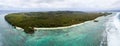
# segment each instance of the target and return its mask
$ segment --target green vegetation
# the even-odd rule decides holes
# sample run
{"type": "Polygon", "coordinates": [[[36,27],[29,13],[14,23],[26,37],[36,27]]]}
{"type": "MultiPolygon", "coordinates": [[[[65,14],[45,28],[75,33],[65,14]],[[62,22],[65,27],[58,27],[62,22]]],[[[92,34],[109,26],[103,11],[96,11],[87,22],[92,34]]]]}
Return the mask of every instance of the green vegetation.
{"type": "Polygon", "coordinates": [[[75,24],[81,23],[87,21],[92,20],[100,16],[104,16],[108,14],[103,13],[105,14],[101,13],[88,13],[80,12],[76,11],[78,12],[73,11],[75,12],[71,11],[55,11],[53,12],[36,12],[22,13],[17,13],[9,14],[6,16],[5,17],[5,18],[8,22],[9,23],[14,26],[16,26],[20,27],[24,29],[26,33],[33,33],[34,31],[34,27],[39,27],[37,28],[41,27],[39,28],[43,27],[41,28],[50,27],[58,27],[69,26],[75,24]]]}

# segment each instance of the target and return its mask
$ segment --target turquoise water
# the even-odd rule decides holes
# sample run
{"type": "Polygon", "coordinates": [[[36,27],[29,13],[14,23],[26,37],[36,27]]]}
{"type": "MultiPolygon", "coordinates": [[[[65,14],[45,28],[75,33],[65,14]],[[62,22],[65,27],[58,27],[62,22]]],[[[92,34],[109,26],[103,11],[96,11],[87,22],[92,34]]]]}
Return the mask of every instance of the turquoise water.
{"type": "Polygon", "coordinates": [[[4,15],[5,17],[6,13],[2,14],[0,14],[0,46],[100,46],[101,42],[103,39],[103,33],[105,30],[105,23],[107,19],[107,17],[105,17],[99,18],[99,22],[95,22],[91,21],[85,23],[81,25],[79,25],[75,27],[65,29],[47,30],[42,30],[36,31],[34,34],[30,35],[32,34],[27,34],[25,33],[21,30],[17,30],[15,29],[4,20],[4,15]]]}

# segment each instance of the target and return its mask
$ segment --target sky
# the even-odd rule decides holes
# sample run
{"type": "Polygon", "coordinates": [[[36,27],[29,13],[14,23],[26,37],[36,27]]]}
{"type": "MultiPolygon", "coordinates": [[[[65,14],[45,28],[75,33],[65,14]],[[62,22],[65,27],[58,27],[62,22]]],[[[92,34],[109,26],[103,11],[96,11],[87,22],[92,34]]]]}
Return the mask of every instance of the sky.
{"type": "Polygon", "coordinates": [[[0,0],[0,10],[4,10],[17,9],[38,9],[47,10],[45,9],[50,10],[112,10],[116,9],[119,10],[120,6],[120,2],[119,4],[120,0],[0,0]]]}

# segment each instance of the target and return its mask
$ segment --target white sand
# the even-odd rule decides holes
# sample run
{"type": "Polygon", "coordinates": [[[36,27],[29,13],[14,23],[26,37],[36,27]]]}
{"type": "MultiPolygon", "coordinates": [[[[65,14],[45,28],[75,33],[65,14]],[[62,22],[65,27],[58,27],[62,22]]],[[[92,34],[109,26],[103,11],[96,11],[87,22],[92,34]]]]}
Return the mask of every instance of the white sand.
{"type": "MultiPolygon", "coordinates": [[[[85,22],[77,24],[76,24],[69,26],[61,27],[57,27],[45,28],[40,28],[34,27],[35,30],[49,30],[62,29],[69,28],[81,25],[86,23],[90,21],[85,21],[85,22]]],[[[102,17],[104,17],[106,16],[102,16],[100,17],[99,17],[93,20],[89,20],[92,21],[97,20],[102,17]]],[[[16,27],[16,29],[20,30],[24,30],[22,28],[18,27],[16,27]]]]}
{"type": "Polygon", "coordinates": [[[76,24],[70,26],[60,27],[48,28],[35,28],[37,27],[33,28],[37,30],[43,29],[41,30],[49,30],[60,29],[70,28],[73,27],[84,24],[85,23],[86,23],[85,21],[84,23],[76,24]]]}
{"type": "MultiPolygon", "coordinates": [[[[70,26],[60,27],[48,28],[36,28],[36,27],[33,29],[38,30],[51,30],[58,29],[62,29],[69,28],[81,25],[86,23],[90,21],[88,21],[85,21],[85,22],[77,24],[72,25],[70,26]]],[[[104,17],[106,16],[102,16],[97,18],[93,20],[91,20],[91,21],[98,20],[100,18],[104,17]]]]}

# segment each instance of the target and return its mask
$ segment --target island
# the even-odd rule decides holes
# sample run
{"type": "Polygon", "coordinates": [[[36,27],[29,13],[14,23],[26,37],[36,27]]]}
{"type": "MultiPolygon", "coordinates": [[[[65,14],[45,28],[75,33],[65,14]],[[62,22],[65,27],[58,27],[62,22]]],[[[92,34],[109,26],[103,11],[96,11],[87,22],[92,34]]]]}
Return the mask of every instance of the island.
{"type": "Polygon", "coordinates": [[[10,24],[13,26],[23,28],[24,30],[24,32],[32,34],[33,32],[34,34],[35,28],[34,30],[35,27],[40,28],[46,28],[59,27],[72,26],[70,25],[82,23],[86,21],[93,20],[98,17],[103,16],[105,16],[109,14],[110,13],[90,13],[78,11],[50,11],[48,12],[30,12],[16,13],[12,13],[5,16],[5,20],[10,24]]]}

